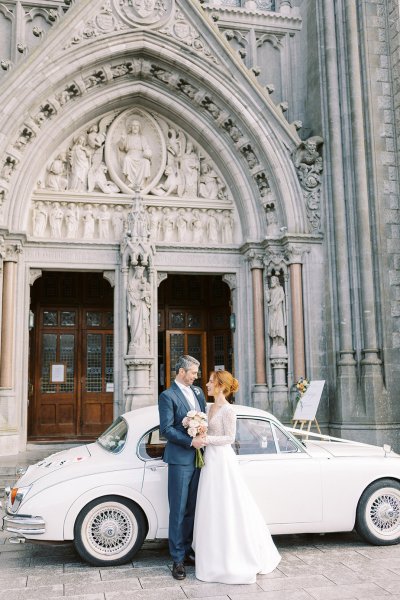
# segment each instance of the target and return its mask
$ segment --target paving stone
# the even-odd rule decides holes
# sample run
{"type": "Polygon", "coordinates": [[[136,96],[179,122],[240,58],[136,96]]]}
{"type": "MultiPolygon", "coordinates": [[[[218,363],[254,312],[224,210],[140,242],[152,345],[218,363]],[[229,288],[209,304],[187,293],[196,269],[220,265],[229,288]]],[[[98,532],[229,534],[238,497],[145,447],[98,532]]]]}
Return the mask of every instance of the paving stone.
{"type": "MultiPolygon", "coordinates": [[[[169,588],[148,590],[119,592],[106,592],[105,596],[106,600],[181,600],[187,598],[180,587],[173,588],[169,588]]],[[[224,596],[222,600],[228,600],[228,596],[224,596]]],[[[213,600],[217,600],[214,597],[213,600]]]]}
{"type": "Polygon", "coordinates": [[[364,583],[366,584],[342,585],[338,585],[327,587],[314,588],[306,587],[305,589],[311,596],[317,600],[341,600],[353,598],[359,598],[363,600],[367,598],[375,599],[379,595],[384,595],[384,590],[374,583],[364,583]]]}
{"type": "Polygon", "coordinates": [[[171,577],[171,573],[170,569],[166,566],[160,566],[156,567],[132,567],[129,569],[118,569],[110,568],[109,570],[103,569],[100,570],[101,579],[104,581],[120,579],[137,578],[148,577],[167,576],[171,577]]]}
{"type": "Polygon", "coordinates": [[[12,590],[15,588],[25,588],[27,584],[27,576],[13,577],[8,576],[10,575],[4,576],[0,572],[0,587],[1,591],[7,590],[12,590]]]}
{"type": "MultiPolygon", "coordinates": [[[[72,584],[82,582],[82,574],[77,572],[69,573],[55,574],[48,572],[47,574],[37,575],[29,575],[27,583],[28,587],[33,586],[37,587],[46,585],[50,585],[55,582],[62,584],[72,584]]],[[[84,581],[86,585],[90,582],[99,583],[101,582],[99,571],[95,571],[84,574],[84,581]]]]}
{"type": "Polygon", "coordinates": [[[257,580],[258,585],[265,591],[288,590],[292,590],[314,587],[323,587],[331,585],[334,586],[335,584],[322,575],[315,575],[317,576],[312,576],[284,578],[272,580],[257,580]]]}
{"type": "Polygon", "coordinates": [[[312,598],[306,591],[302,590],[277,590],[279,591],[262,592],[258,593],[254,596],[249,594],[229,594],[230,600],[250,600],[255,597],[258,600],[312,600],[312,598]]]}
{"type": "Polygon", "coordinates": [[[80,594],[99,593],[112,592],[120,590],[121,591],[127,591],[139,589],[142,589],[138,579],[108,581],[92,582],[86,582],[85,579],[80,583],[72,584],[65,584],[64,591],[65,596],[71,596],[80,594]]]}
{"type": "Polygon", "coordinates": [[[391,594],[396,593],[396,594],[400,594],[400,580],[388,580],[383,578],[381,579],[376,578],[375,583],[379,585],[383,588],[383,590],[390,592],[391,594]]]}
{"type": "Polygon", "coordinates": [[[185,593],[188,598],[202,598],[213,597],[219,595],[226,595],[231,596],[231,594],[240,593],[250,595],[260,592],[261,588],[257,584],[239,585],[235,585],[215,583],[201,583],[200,585],[192,586],[181,585],[185,593]]]}
{"type": "MultiPolygon", "coordinates": [[[[73,596],[69,596],[67,600],[104,600],[105,598],[104,594],[103,593],[99,593],[97,594],[90,594],[73,596]]],[[[52,597],[46,598],[46,600],[65,600],[65,596],[54,596],[52,597]]]]}
{"type": "MultiPolygon", "coordinates": [[[[63,585],[58,584],[58,585],[40,587],[22,588],[17,588],[13,590],[12,596],[13,600],[38,600],[38,598],[46,598],[46,599],[50,596],[63,595],[63,585]]],[[[10,590],[2,590],[0,593],[0,600],[10,600],[10,590]]]]}

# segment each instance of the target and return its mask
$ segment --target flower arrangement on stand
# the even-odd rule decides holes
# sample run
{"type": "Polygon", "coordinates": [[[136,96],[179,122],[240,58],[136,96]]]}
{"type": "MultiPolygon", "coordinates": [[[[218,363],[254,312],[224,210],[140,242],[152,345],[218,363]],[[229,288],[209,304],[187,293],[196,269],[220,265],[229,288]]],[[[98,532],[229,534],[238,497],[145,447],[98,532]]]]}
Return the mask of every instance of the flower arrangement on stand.
{"type": "Polygon", "coordinates": [[[301,377],[300,377],[298,381],[296,383],[296,388],[297,392],[296,396],[296,400],[301,402],[302,397],[308,388],[310,384],[310,382],[307,378],[301,377]]]}

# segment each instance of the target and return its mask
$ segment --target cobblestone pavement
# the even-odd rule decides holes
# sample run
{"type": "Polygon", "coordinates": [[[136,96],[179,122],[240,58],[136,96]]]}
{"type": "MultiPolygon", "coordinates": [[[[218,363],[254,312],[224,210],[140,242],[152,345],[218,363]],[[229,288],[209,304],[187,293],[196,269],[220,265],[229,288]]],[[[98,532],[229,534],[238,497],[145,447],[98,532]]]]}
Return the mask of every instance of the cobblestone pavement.
{"type": "Polygon", "coordinates": [[[8,540],[9,534],[0,532],[0,600],[52,600],[66,597],[70,600],[174,600],[204,598],[211,600],[367,600],[400,600],[400,546],[376,547],[365,544],[354,534],[278,536],[274,537],[282,556],[281,564],[272,574],[258,577],[255,585],[242,585],[206,584],[195,579],[193,567],[187,567],[187,577],[182,583],[173,579],[170,572],[171,565],[166,541],[147,542],[132,563],[119,567],[99,568],[90,566],[82,561],[76,553],[72,544],[50,545],[27,543],[13,546],[8,540]]]}

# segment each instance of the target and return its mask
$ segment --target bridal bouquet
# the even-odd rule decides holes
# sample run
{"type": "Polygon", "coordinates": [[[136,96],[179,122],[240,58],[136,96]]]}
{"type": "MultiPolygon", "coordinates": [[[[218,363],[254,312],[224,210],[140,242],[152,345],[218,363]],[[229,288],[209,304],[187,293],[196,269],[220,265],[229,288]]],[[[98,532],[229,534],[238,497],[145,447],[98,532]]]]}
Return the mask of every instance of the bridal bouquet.
{"type": "MultiPolygon", "coordinates": [[[[193,438],[199,435],[204,435],[207,433],[208,425],[207,416],[205,413],[193,410],[190,410],[187,414],[182,421],[183,426],[187,429],[189,435],[193,438]]],[[[204,462],[202,454],[198,447],[196,450],[196,467],[200,468],[204,466],[204,462]]]]}

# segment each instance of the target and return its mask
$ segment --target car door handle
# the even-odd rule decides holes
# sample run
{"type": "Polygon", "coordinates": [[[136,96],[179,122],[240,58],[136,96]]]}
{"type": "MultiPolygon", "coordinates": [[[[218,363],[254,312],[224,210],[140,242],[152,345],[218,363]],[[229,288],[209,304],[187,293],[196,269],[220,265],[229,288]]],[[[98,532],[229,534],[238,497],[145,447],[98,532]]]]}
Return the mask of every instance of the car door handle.
{"type": "Polygon", "coordinates": [[[160,466],[150,466],[149,468],[150,470],[155,471],[157,470],[167,468],[163,465],[158,465],[160,466]]]}

